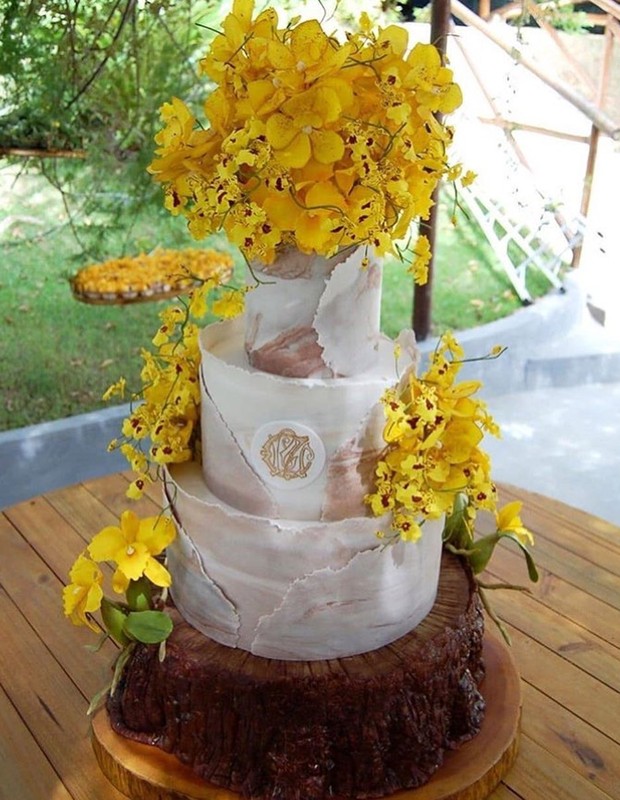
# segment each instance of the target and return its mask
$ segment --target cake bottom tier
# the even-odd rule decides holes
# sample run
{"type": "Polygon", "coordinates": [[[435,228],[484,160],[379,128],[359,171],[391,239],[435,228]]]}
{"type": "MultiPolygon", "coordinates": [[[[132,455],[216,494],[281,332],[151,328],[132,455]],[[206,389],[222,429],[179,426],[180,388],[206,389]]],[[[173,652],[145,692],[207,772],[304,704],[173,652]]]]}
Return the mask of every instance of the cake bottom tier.
{"type": "Polygon", "coordinates": [[[472,738],[481,728],[485,704],[478,688],[484,673],[482,661],[483,619],[479,600],[469,569],[456,558],[444,553],[437,600],[431,612],[415,630],[387,646],[362,655],[325,661],[301,662],[266,659],[215,643],[189,626],[178,615],[162,662],[155,646],[137,646],[126,668],[122,682],[107,705],[113,729],[123,736],[158,747],[174,755],[205,780],[258,800],[313,800],[382,797],[401,789],[417,787],[427,781],[443,762],[445,752],[472,738]]]}

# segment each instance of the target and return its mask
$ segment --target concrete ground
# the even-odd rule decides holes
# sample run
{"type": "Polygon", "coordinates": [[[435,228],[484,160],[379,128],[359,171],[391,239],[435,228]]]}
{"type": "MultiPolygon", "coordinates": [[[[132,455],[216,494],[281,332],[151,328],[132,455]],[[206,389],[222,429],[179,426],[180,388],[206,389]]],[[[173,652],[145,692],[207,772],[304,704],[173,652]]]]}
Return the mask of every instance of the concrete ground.
{"type": "Polygon", "coordinates": [[[485,441],[485,448],[492,460],[494,478],[549,496],[603,518],[620,526],[620,383],[604,384],[591,383],[578,386],[549,388],[494,397],[488,401],[489,409],[502,429],[502,439],[485,441]]]}

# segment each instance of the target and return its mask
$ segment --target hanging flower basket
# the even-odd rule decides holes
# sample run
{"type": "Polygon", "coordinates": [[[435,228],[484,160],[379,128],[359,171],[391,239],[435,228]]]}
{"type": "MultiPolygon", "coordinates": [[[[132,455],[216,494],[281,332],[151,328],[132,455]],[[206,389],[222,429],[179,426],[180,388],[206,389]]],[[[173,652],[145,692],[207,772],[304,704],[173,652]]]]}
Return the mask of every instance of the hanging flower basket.
{"type": "Polygon", "coordinates": [[[132,257],[122,257],[82,268],[69,281],[74,298],[82,302],[97,305],[120,305],[166,299],[187,293],[206,280],[217,278],[219,283],[225,283],[232,275],[233,261],[228,254],[209,249],[205,250],[192,249],[176,250],[158,249],[149,254],[142,254],[132,257]]]}

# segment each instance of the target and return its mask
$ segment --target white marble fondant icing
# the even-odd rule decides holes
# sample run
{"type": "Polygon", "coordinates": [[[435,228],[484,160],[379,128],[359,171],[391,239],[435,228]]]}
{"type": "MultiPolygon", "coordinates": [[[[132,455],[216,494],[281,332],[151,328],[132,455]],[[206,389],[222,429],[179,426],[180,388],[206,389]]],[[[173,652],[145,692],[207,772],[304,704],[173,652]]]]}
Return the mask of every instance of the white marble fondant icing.
{"type": "Polygon", "coordinates": [[[381,288],[382,268],[370,250],[368,255],[369,263],[367,267],[362,267],[364,251],[361,247],[334,269],[319,301],[313,325],[323,352],[322,357],[324,362],[330,369],[333,375],[356,375],[365,371],[376,361],[380,334],[381,288]]]}
{"type": "Polygon", "coordinates": [[[183,534],[172,547],[173,597],[181,614],[197,628],[221,643],[229,644],[234,631],[237,646],[263,656],[289,659],[321,659],[376,649],[409,631],[427,612],[435,596],[441,548],[441,525],[426,523],[424,537],[417,543],[384,546],[375,533],[388,527],[390,519],[356,518],[333,522],[273,520],[245,514],[220,501],[206,488],[199,466],[193,463],[172,467],[165,481],[168,498],[174,498],[174,516],[183,534]],[[202,573],[204,580],[188,579],[202,573]],[[215,619],[210,618],[213,603],[215,619]],[[214,588],[220,593],[216,602],[214,588]],[[239,623],[235,630],[235,614],[239,623]]]}
{"type": "Polygon", "coordinates": [[[252,653],[269,658],[290,659],[293,652],[296,659],[334,658],[355,655],[384,646],[407,633],[419,624],[430,611],[435,601],[437,585],[432,579],[438,574],[442,549],[441,528],[431,524],[424,538],[414,543],[399,543],[360,552],[343,568],[318,570],[292,584],[281,604],[270,616],[261,618],[252,647],[252,653]]]}
{"type": "MultiPolygon", "coordinates": [[[[209,326],[201,334],[203,395],[206,391],[231,436],[226,437],[216,434],[218,442],[215,457],[209,450],[211,411],[202,419],[204,443],[203,466],[206,484],[223,499],[227,499],[217,487],[223,484],[219,476],[220,464],[241,458],[246,464],[252,465],[252,445],[256,430],[276,420],[286,420],[310,427],[322,440],[328,462],[348,441],[367,437],[360,429],[365,420],[372,420],[374,442],[381,433],[383,422],[380,417],[370,415],[386,387],[395,383],[397,378],[392,341],[384,337],[380,338],[377,362],[373,368],[353,377],[332,379],[308,378],[288,378],[259,371],[249,365],[243,346],[245,319],[241,318],[209,326]]],[[[317,520],[321,518],[328,485],[328,469],[324,468],[312,483],[298,486],[295,491],[270,485],[268,494],[273,498],[275,505],[273,516],[317,520]]],[[[256,514],[256,498],[251,484],[238,480],[233,490],[238,498],[233,505],[256,514]]],[[[403,369],[409,356],[403,353],[399,367],[403,369]]],[[[356,463],[348,463],[348,468],[355,471],[356,463]]],[[[355,500],[359,508],[362,499],[359,495],[355,500]]],[[[359,459],[365,459],[365,453],[359,452],[359,459]]]]}
{"type": "Polygon", "coordinates": [[[167,549],[167,566],[174,579],[170,592],[174,601],[182,610],[183,616],[191,625],[220,643],[233,647],[238,646],[240,619],[234,605],[225,596],[222,591],[212,580],[205,569],[200,556],[194,544],[181,527],[177,524],[177,538],[167,549]]]}
{"type": "Polygon", "coordinates": [[[366,370],[375,363],[380,331],[381,268],[369,251],[370,266],[362,268],[365,249],[359,248],[328,259],[317,255],[304,255],[292,250],[284,251],[268,269],[254,263],[248,283],[253,286],[246,299],[246,315],[245,348],[251,364],[263,371],[290,377],[320,377],[351,376],[366,370]]]}
{"type": "Polygon", "coordinates": [[[363,498],[372,489],[376,463],[385,445],[382,434],[385,421],[380,398],[387,387],[406,379],[418,357],[412,333],[399,336],[399,355],[395,357],[394,342],[379,334],[380,272],[376,262],[361,269],[361,251],[331,260],[290,252],[262,277],[267,282],[249,293],[246,316],[212,325],[201,332],[202,462],[172,466],[166,473],[165,488],[180,533],[168,552],[174,602],[185,619],[214,640],[269,658],[309,660],[342,657],[376,649],[407,633],[429,613],[436,595],[442,544],[442,522],[427,523],[420,542],[385,545],[376,532],[389,533],[391,517],[372,518],[363,498]]]}
{"type": "Polygon", "coordinates": [[[204,474],[209,476],[209,484],[212,491],[228,504],[253,514],[268,517],[274,516],[278,509],[277,504],[265,483],[247,461],[232,432],[227,426],[203,383],[201,389],[201,422],[202,466],[204,474]]]}
{"type": "Polygon", "coordinates": [[[341,445],[330,458],[327,469],[327,477],[321,518],[325,520],[338,520],[367,514],[368,510],[364,500],[365,495],[373,491],[375,473],[377,462],[385,447],[382,431],[385,423],[383,407],[381,403],[376,403],[362,422],[356,435],[341,445]]]}

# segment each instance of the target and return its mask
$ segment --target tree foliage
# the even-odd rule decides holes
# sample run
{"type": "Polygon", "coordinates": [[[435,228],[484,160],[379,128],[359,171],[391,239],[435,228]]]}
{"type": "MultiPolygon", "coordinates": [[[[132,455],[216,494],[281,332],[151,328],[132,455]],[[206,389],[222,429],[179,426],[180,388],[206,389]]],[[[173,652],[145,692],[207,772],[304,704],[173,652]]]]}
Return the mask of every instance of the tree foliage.
{"type": "Polygon", "coordinates": [[[3,147],[83,148],[95,146],[122,158],[142,148],[157,121],[157,108],[169,91],[189,91],[192,85],[197,51],[205,43],[205,28],[217,13],[219,5],[215,0],[160,0],[153,2],[134,0],[32,0],[0,0],[0,76],[3,91],[0,142],[3,147]]]}
{"type": "MultiPolygon", "coordinates": [[[[206,94],[203,80],[196,80],[196,66],[230,4],[217,0],[0,0],[0,156],[19,157],[20,168],[40,171],[61,194],[71,226],[85,258],[121,255],[105,251],[105,231],[110,226],[129,225],[136,212],[152,199],[160,200],[160,191],[146,178],[145,169],[153,154],[153,135],[160,126],[158,108],[176,94],[198,107],[206,94]],[[34,151],[38,156],[24,161],[23,154],[34,151]],[[80,156],[76,158],[46,157],[52,154],[80,156]]],[[[341,0],[335,3],[339,18],[354,18],[363,8],[373,8],[379,17],[380,0],[341,0]]],[[[280,9],[297,5],[302,13],[309,0],[277,3],[280,9]]]]}
{"type": "Polygon", "coordinates": [[[159,194],[143,173],[153,151],[153,136],[159,125],[158,107],[176,92],[190,97],[195,86],[196,63],[212,34],[208,30],[221,12],[217,0],[51,0],[0,0],[0,150],[7,154],[32,150],[42,156],[19,164],[22,168],[40,170],[61,194],[70,223],[85,255],[101,256],[106,226],[125,223],[151,198],[159,194]],[[79,159],[45,157],[59,151],[84,157],[79,159]]]}

